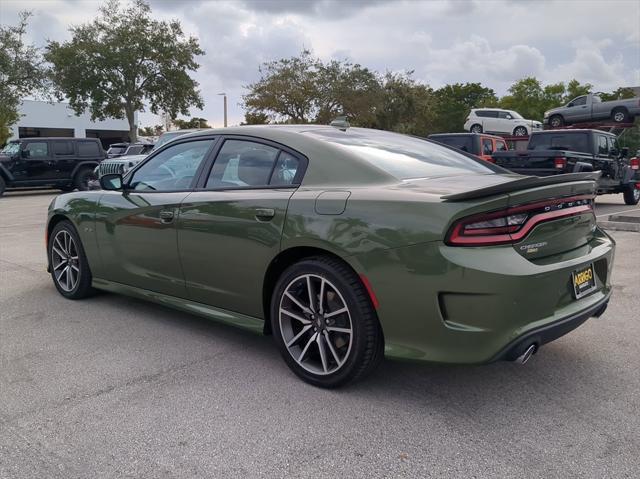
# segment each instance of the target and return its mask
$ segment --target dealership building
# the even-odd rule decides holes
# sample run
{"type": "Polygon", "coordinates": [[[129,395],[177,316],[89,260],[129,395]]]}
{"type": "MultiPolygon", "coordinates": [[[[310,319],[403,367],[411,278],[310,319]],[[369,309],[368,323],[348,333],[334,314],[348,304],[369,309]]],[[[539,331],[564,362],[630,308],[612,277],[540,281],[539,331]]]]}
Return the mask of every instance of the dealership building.
{"type": "MultiPolygon", "coordinates": [[[[20,108],[20,117],[17,123],[11,127],[12,133],[11,139],[37,137],[57,137],[100,138],[104,148],[115,142],[128,141],[129,126],[126,119],[107,119],[100,121],[92,121],[90,115],[86,112],[80,115],[76,114],[67,103],[51,103],[42,101],[24,100],[20,108]]],[[[137,113],[135,119],[137,125],[137,113]]]]}

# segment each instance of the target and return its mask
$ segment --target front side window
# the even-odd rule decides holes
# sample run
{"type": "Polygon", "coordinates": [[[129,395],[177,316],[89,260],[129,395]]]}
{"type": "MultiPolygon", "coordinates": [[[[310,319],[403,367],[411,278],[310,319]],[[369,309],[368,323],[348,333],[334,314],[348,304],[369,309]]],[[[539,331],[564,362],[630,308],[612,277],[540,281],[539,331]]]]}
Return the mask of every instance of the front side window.
{"type": "Polygon", "coordinates": [[[499,111],[499,118],[502,119],[507,119],[509,120],[513,118],[513,116],[508,112],[501,111],[500,113],[499,111]]]}
{"type": "Polygon", "coordinates": [[[48,156],[48,144],[45,142],[30,142],[25,145],[24,150],[28,152],[28,158],[40,158],[48,156]]]}
{"type": "Polygon", "coordinates": [[[210,148],[215,140],[209,139],[205,140],[192,141],[171,146],[154,156],[140,167],[134,174],[129,184],[129,189],[147,191],[172,191],[188,189],[192,184],[199,167],[205,159],[210,148]]]}
{"type": "MultiPolygon", "coordinates": [[[[243,187],[257,187],[269,185],[272,175],[275,171],[275,166],[280,150],[276,148],[256,142],[243,140],[226,140],[217,156],[206,184],[206,188],[243,187]]],[[[282,172],[286,169],[288,165],[282,163],[282,172]]],[[[284,181],[284,172],[279,181],[284,181]]]]}
{"type": "Polygon", "coordinates": [[[586,96],[581,96],[572,101],[572,105],[570,106],[577,106],[586,105],[586,100],[587,100],[586,96]]]}
{"type": "Polygon", "coordinates": [[[602,155],[608,155],[609,152],[608,145],[607,137],[600,135],[598,137],[598,153],[602,155]]]}
{"type": "Polygon", "coordinates": [[[500,140],[499,140],[497,141],[496,142],[496,151],[507,151],[507,147],[505,142],[500,140]]]}
{"type": "Polygon", "coordinates": [[[483,148],[482,149],[483,155],[491,155],[493,151],[492,140],[490,139],[483,139],[482,144],[483,148]]]}

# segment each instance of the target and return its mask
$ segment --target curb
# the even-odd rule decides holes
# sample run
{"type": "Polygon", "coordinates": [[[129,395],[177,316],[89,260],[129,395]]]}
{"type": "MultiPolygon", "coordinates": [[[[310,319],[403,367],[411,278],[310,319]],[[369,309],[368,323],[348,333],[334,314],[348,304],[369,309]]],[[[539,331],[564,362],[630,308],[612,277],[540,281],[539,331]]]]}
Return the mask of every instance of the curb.
{"type": "Polygon", "coordinates": [[[623,231],[636,232],[640,232],[640,223],[636,223],[617,221],[599,221],[597,225],[607,230],[623,231]]]}

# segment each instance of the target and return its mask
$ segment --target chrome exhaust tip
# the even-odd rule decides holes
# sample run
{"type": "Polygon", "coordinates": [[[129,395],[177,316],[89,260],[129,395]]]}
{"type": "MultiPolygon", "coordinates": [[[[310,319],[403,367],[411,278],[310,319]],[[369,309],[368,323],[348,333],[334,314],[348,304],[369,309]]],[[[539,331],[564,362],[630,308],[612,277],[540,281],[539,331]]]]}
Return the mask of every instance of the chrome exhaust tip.
{"type": "Polygon", "coordinates": [[[537,351],[537,347],[535,343],[533,343],[526,348],[522,355],[521,355],[515,359],[515,362],[521,365],[523,365],[529,361],[533,354],[537,351]]]}

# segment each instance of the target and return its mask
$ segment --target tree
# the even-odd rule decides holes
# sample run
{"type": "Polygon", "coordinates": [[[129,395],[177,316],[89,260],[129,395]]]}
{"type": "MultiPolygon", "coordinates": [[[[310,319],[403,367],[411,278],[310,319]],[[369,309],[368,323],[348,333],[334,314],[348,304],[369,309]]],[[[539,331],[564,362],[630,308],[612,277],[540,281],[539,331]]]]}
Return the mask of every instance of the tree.
{"type": "Polygon", "coordinates": [[[565,103],[567,103],[573,99],[579,96],[585,95],[592,91],[593,87],[590,83],[581,84],[577,79],[572,79],[567,85],[566,93],[565,98],[565,103]]]}
{"type": "Polygon", "coordinates": [[[149,126],[143,127],[138,129],[138,135],[141,136],[158,136],[162,134],[165,128],[161,125],[156,125],[154,126],[149,126]]]}
{"type": "Polygon", "coordinates": [[[245,112],[245,121],[240,124],[243,125],[260,125],[269,123],[269,116],[264,113],[257,113],[245,112]]]}
{"type": "Polygon", "coordinates": [[[257,82],[244,87],[250,91],[242,97],[244,105],[250,114],[266,114],[274,120],[298,123],[309,123],[313,117],[314,103],[318,97],[318,93],[316,77],[317,69],[317,60],[313,58],[310,51],[304,50],[299,56],[263,63],[259,68],[260,78],[257,82]]]}
{"type": "Polygon", "coordinates": [[[417,82],[412,78],[413,70],[402,73],[387,72],[382,80],[382,97],[377,114],[377,128],[421,136],[427,136],[433,129],[435,121],[435,114],[436,100],[433,90],[428,86],[417,82]]]}
{"type": "Polygon", "coordinates": [[[91,22],[71,28],[72,40],[62,43],[53,41],[48,43],[45,58],[54,65],[53,80],[58,90],[58,97],[66,96],[72,108],[79,114],[88,108],[93,119],[116,118],[126,118],[129,124],[131,142],[136,140],[135,112],[144,110],[145,101],[153,113],[167,112],[172,118],[180,114],[186,115],[190,106],[203,108],[203,101],[197,88],[199,84],[189,76],[188,72],[197,70],[199,65],[194,58],[204,53],[195,38],[185,36],[178,21],[156,21],[151,16],[151,7],[143,0],[137,0],[131,5],[122,7],[118,0],[109,0],[100,10],[99,16],[91,22]]]}
{"type": "Polygon", "coordinates": [[[457,83],[452,85],[447,85],[435,91],[436,105],[435,117],[437,121],[434,127],[435,132],[454,132],[461,131],[466,117],[471,109],[488,106],[496,106],[498,102],[494,90],[484,87],[479,83],[469,83],[461,84],[457,83]]]}
{"type": "Polygon", "coordinates": [[[20,101],[26,96],[46,91],[48,85],[47,80],[47,69],[44,64],[40,50],[34,46],[25,43],[24,38],[31,13],[24,11],[19,14],[18,24],[14,26],[8,26],[0,25],[0,145],[4,144],[10,135],[9,127],[17,122],[19,118],[19,110],[20,101]]]}
{"type": "Polygon", "coordinates": [[[206,119],[194,117],[189,120],[175,119],[171,122],[179,128],[177,129],[185,129],[208,128],[212,128],[208,124],[206,119]]]}
{"type": "Polygon", "coordinates": [[[259,67],[260,79],[256,82],[245,87],[248,91],[243,97],[244,106],[253,121],[265,115],[275,122],[294,123],[307,123],[311,122],[328,123],[338,116],[345,115],[349,117],[352,124],[362,126],[372,126],[375,121],[376,106],[380,96],[380,87],[376,74],[365,67],[347,61],[333,60],[326,63],[312,56],[311,51],[303,50],[299,56],[267,62],[259,67]]]}

